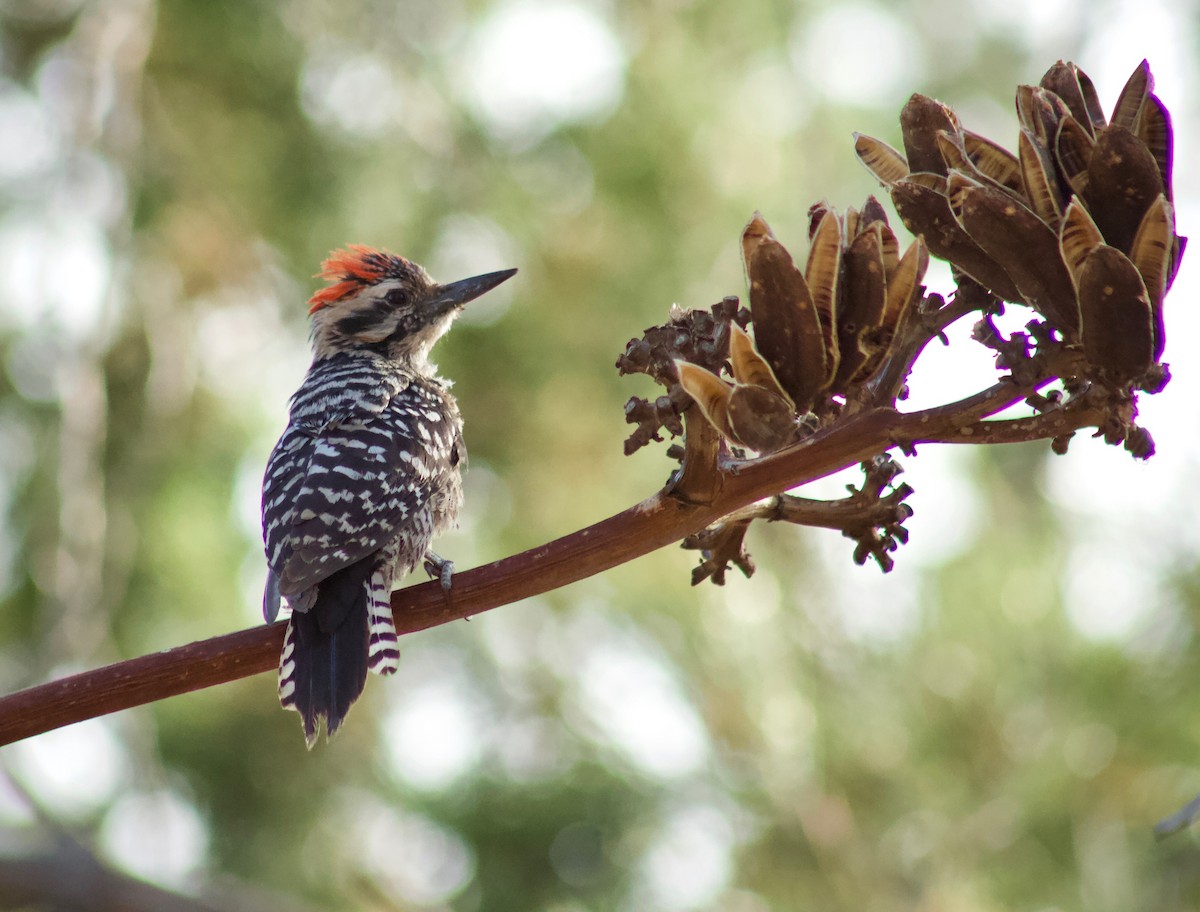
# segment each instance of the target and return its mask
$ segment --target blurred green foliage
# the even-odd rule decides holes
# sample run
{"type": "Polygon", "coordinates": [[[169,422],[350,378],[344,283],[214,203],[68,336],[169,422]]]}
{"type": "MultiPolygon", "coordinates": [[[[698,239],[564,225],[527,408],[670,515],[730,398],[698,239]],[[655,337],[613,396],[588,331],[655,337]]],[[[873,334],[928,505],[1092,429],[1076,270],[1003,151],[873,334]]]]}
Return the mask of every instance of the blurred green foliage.
{"type": "MultiPolygon", "coordinates": [[[[809,203],[859,204],[874,186],[851,152],[851,129],[896,139],[895,115],[910,91],[938,95],[1007,141],[1011,92],[1061,56],[1124,73],[1152,46],[1098,61],[1120,22],[1066,18],[1046,37],[995,10],[980,16],[949,3],[832,7],[793,3],[383,3],[24,0],[0,11],[0,500],[0,683],[7,689],[254,623],[263,573],[256,514],[259,473],[307,362],[304,300],[321,257],[346,241],[390,247],[428,265],[442,280],[517,265],[511,295],[464,319],[437,351],[463,405],[472,464],[463,529],[438,548],[463,567],[515,553],[600,519],[656,491],[671,467],[658,446],[623,458],[623,401],[650,392],[611,368],[626,340],[663,319],[671,302],[702,307],[742,290],[738,231],[756,208],[800,251],[809,203]]],[[[306,755],[296,718],[278,710],[270,676],[181,697],[0,759],[61,820],[90,832],[112,862],[174,886],[236,881],[331,909],[576,910],[643,909],[1193,909],[1200,901],[1196,840],[1187,832],[1156,845],[1150,827],[1199,789],[1196,562],[1165,522],[1137,623],[1100,636],[1070,612],[1069,573],[1087,544],[1089,506],[1063,505],[1047,446],[929,460],[913,504],[935,504],[921,555],[900,554],[893,577],[850,566],[850,544],[818,531],[755,529],[759,574],[721,590],[687,587],[690,556],[670,550],[540,599],[411,638],[397,681],[375,681],[338,740],[306,755]],[[53,785],[55,765],[92,750],[97,726],[117,734],[116,772],[91,799],[53,785]]],[[[1176,48],[1194,40],[1195,9],[1179,14],[1176,48]]],[[[0,819],[16,831],[32,825],[8,803],[0,819]]],[[[1119,536],[1106,553],[1144,554],[1119,536]]],[[[1176,107],[1178,123],[1196,123],[1194,107],[1176,107]]],[[[1183,209],[1197,188],[1181,173],[1183,209]]]]}

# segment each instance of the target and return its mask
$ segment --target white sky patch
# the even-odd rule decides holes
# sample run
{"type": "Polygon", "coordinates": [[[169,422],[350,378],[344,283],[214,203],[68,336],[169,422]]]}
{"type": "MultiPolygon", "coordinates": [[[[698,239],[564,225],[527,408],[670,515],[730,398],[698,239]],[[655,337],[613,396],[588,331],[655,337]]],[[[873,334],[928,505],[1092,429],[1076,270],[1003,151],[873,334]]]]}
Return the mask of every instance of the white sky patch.
{"type": "Polygon", "coordinates": [[[510,174],[528,192],[536,197],[535,205],[548,214],[569,215],[583,211],[592,202],[595,186],[595,179],[590,160],[574,145],[560,137],[547,140],[536,150],[511,160],[510,174]]]}
{"type": "MultiPolygon", "coordinates": [[[[35,465],[38,451],[29,421],[23,419],[20,409],[0,410],[0,465],[4,465],[4,470],[0,475],[0,516],[6,516],[12,505],[14,493],[24,487],[27,474],[35,465]]],[[[0,600],[6,595],[17,582],[14,572],[17,549],[17,538],[7,529],[0,529],[0,600]]],[[[0,779],[0,791],[4,787],[0,779]]]]}
{"type": "Polygon", "coordinates": [[[0,770],[0,821],[6,824],[25,826],[35,824],[37,820],[35,811],[24,793],[18,789],[10,777],[6,772],[0,770]]]}
{"type": "Polygon", "coordinates": [[[87,219],[44,217],[30,213],[15,213],[0,223],[0,300],[5,321],[24,329],[36,327],[40,334],[50,330],[68,340],[93,338],[99,326],[108,290],[112,265],[106,239],[99,227],[87,219]]]}
{"type": "MultiPolygon", "coordinates": [[[[449,283],[474,276],[516,267],[523,259],[518,246],[508,233],[491,220],[476,216],[455,215],[444,220],[430,258],[429,271],[438,282],[449,283]]],[[[505,314],[514,297],[514,290],[523,278],[518,274],[465,306],[458,320],[464,324],[491,325],[505,314]]]]}
{"type": "Polygon", "coordinates": [[[353,861],[361,868],[371,874],[385,890],[407,904],[423,907],[439,907],[461,892],[474,879],[476,859],[468,844],[455,832],[420,814],[389,808],[373,795],[357,801],[350,831],[355,834],[353,861]]]}
{"type": "MultiPolygon", "coordinates": [[[[237,582],[237,590],[239,594],[239,614],[248,626],[256,626],[264,622],[263,607],[263,599],[267,568],[265,557],[262,548],[251,545],[239,567],[237,582]]],[[[280,612],[276,620],[285,619],[291,614],[286,601],[280,600],[280,612]]]]}
{"type": "Polygon", "coordinates": [[[950,445],[924,445],[918,447],[917,456],[897,456],[905,471],[898,479],[898,483],[908,483],[915,489],[908,501],[912,506],[915,514],[904,523],[910,534],[910,541],[901,547],[904,560],[927,566],[941,565],[969,548],[978,536],[982,519],[982,504],[977,482],[971,476],[970,468],[978,455],[968,448],[950,445]]]}
{"type": "Polygon", "coordinates": [[[736,843],[736,835],[730,821],[718,808],[708,805],[694,805],[676,810],[664,823],[657,837],[642,857],[639,888],[646,893],[646,908],[666,910],[686,910],[698,908],[712,901],[728,883],[732,870],[732,853],[736,843]]]}
{"type": "Polygon", "coordinates": [[[51,811],[67,820],[89,816],[112,800],[124,780],[130,762],[124,748],[105,719],[95,719],[55,730],[17,743],[8,748],[14,771],[24,785],[51,811]]]}
{"type": "Polygon", "coordinates": [[[47,171],[55,164],[60,154],[60,141],[46,115],[45,107],[26,91],[7,80],[0,80],[0,181],[13,182],[28,180],[47,171]]]}
{"type": "MultiPolygon", "coordinates": [[[[1064,601],[1068,619],[1081,634],[1090,639],[1130,643],[1162,606],[1167,593],[1163,590],[1164,577],[1173,562],[1183,558],[1168,530],[1158,526],[1153,516],[1178,515],[1167,490],[1155,497],[1126,513],[1118,505],[1129,498],[1118,495],[1113,503],[1083,512],[1065,506],[1068,528],[1072,528],[1071,549],[1064,571],[1064,601]],[[1152,515],[1147,515],[1146,506],[1152,507],[1152,515]]],[[[1104,491],[1131,493],[1120,483],[1088,471],[1096,488],[1081,495],[1082,503],[1097,506],[1104,491]]],[[[1085,482],[1079,481],[1069,487],[1080,488],[1085,482]]],[[[1130,458],[1123,452],[1114,452],[1117,457],[1130,458]]]]}
{"type": "Polygon", "coordinates": [[[583,708],[600,731],[643,771],[662,778],[681,776],[697,769],[708,757],[708,741],[703,723],[659,657],[631,638],[598,643],[584,658],[578,676],[583,708]]]}
{"type": "MultiPolygon", "coordinates": [[[[1175,127],[1189,132],[1193,129],[1191,120],[1180,117],[1185,111],[1185,100],[1195,83],[1197,66],[1192,30],[1180,26],[1181,10],[1179,4],[1157,0],[1140,0],[1136,3],[1128,2],[1107,4],[1104,9],[1105,27],[1094,30],[1082,48],[1076,61],[1095,83],[1106,116],[1110,114],[1121,88],[1135,67],[1144,57],[1149,60],[1156,84],[1155,90],[1175,115],[1175,127]]],[[[1177,179],[1187,171],[1176,161],[1177,179]]],[[[1180,139],[1177,134],[1176,149],[1180,149],[1180,139]]],[[[1035,6],[1038,0],[1027,0],[1035,6]]]]}
{"type": "Polygon", "coordinates": [[[764,737],[776,755],[785,759],[789,769],[789,776],[798,780],[809,773],[813,764],[814,744],[813,734],[817,725],[816,713],[808,699],[790,686],[786,685],[773,689],[765,694],[758,724],[764,737]]]}
{"type": "Polygon", "coordinates": [[[194,326],[190,355],[198,359],[198,378],[205,388],[242,407],[268,408],[280,417],[277,433],[282,431],[286,420],[289,397],[302,381],[311,359],[309,347],[299,332],[307,327],[297,321],[284,324],[279,317],[289,309],[300,310],[304,299],[277,301],[277,290],[270,285],[270,273],[264,271],[255,282],[218,289],[210,297],[196,301],[194,326]]]}
{"type": "Polygon", "coordinates": [[[792,135],[802,126],[807,119],[811,106],[796,75],[786,59],[775,54],[766,54],[751,63],[731,97],[738,117],[750,130],[759,135],[778,139],[792,135]]]}
{"type": "Polygon", "coordinates": [[[329,49],[323,53],[315,53],[306,61],[300,79],[300,98],[303,109],[313,121],[324,126],[336,128],[356,137],[369,138],[377,137],[396,125],[403,115],[402,97],[399,85],[386,60],[379,56],[356,48],[342,46],[329,49]]]}
{"type": "Polygon", "coordinates": [[[75,223],[96,224],[97,230],[123,221],[128,211],[129,201],[124,173],[102,156],[87,150],[77,150],[72,155],[69,166],[56,174],[56,179],[48,195],[46,211],[55,213],[58,218],[75,223]]]}
{"type": "MultiPolygon", "coordinates": [[[[721,624],[730,619],[741,625],[753,627],[772,624],[778,615],[783,598],[778,579],[773,574],[760,569],[748,579],[740,579],[740,571],[735,578],[738,584],[715,588],[713,594],[726,607],[721,617],[721,624]]],[[[713,630],[713,636],[719,637],[719,631],[713,630]]]]}
{"type": "MultiPolygon", "coordinates": [[[[1108,446],[1084,432],[1075,437],[1067,456],[1050,460],[1045,481],[1045,495],[1056,505],[1070,534],[1071,550],[1064,574],[1064,598],[1068,619],[1083,636],[1134,647],[1137,636],[1163,606],[1163,581],[1176,567],[1190,565],[1200,550],[1200,528],[1193,519],[1200,511],[1200,430],[1195,404],[1200,398],[1200,365],[1187,352],[1200,329],[1200,316],[1188,304],[1196,295],[1196,267],[1186,258],[1166,303],[1167,347],[1164,357],[1172,366],[1173,379],[1160,395],[1140,395],[1139,423],[1151,430],[1158,452],[1146,462],[1135,461],[1121,448],[1108,446]]],[[[1181,201],[1181,211],[1196,212],[1200,208],[1190,199],[1181,201]]]]}
{"type": "Polygon", "coordinates": [[[853,105],[876,105],[898,99],[912,90],[922,75],[919,57],[910,50],[921,45],[919,40],[906,23],[885,8],[871,3],[831,4],[825,12],[810,20],[805,18],[791,37],[791,55],[796,70],[832,102],[853,105]]]}
{"type": "Polygon", "coordinates": [[[553,616],[544,599],[535,596],[512,604],[501,611],[487,612],[472,621],[473,626],[478,627],[480,640],[498,666],[505,671],[516,671],[533,667],[538,658],[539,646],[538,640],[553,624],[553,616]]]}
{"type": "Polygon", "coordinates": [[[123,795],[106,814],[100,834],[101,843],[108,857],[130,872],[140,877],[166,885],[179,886],[204,865],[208,846],[208,834],[205,822],[190,801],[173,791],[165,789],[151,792],[138,792],[123,795]]]}
{"type": "Polygon", "coordinates": [[[470,470],[464,476],[464,496],[467,502],[460,514],[459,521],[464,531],[469,533],[482,524],[491,529],[504,528],[513,516],[513,499],[511,489],[505,478],[498,474],[482,459],[473,459],[470,470]],[[469,501],[473,499],[478,506],[471,509],[469,501]]]}
{"type": "MultiPolygon", "coordinates": [[[[956,23],[956,29],[970,21],[974,29],[985,34],[1001,32],[1008,38],[1015,38],[1031,50],[1061,48],[1075,33],[1084,5],[1080,0],[971,0],[969,13],[962,22],[956,23]]],[[[1054,60],[1046,60],[1047,69],[1054,60]]]]}
{"type": "Polygon", "coordinates": [[[232,513],[242,533],[251,541],[260,540],[262,533],[261,516],[262,484],[265,465],[265,454],[253,453],[246,456],[241,461],[236,472],[233,494],[232,513]]]}
{"type": "Polygon", "coordinates": [[[625,53],[610,27],[600,16],[584,5],[560,0],[521,0],[501,5],[479,25],[465,53],[465,89],[472,108],[497,136],[522,144],[533,142],[562,123],[604,116],[618,103],[623,89],[625,53]]]}
{"type": "MultiPolygon", "coordinates": [[[[893,451],[892,455],[905,470],[896,478],[896,484],[907,483],[915,489],[906,502],[912,506],[915,514],[904,523],[910,534],[910,541],[899,549],[897,563],[912,563],[919,566],[937,566],[965,551],[978,535],[982,520],[982,504],[976,481],[971,476],[971,468],[977,455],[972,447],[946,444],[918,445],[916,456],[909,456],[893,451]]],[[[803,496],[833,499],[847,496],[846,484],[862,487],[863,473],[856,466],[797,490],[803,496]]],[[[843,551],[854,548],[851,542],[833,534],[843,551]]]]}
{"type": "Polygon", "coordinates": [[[485,745],[481,728],[482,713],[477,711],[476,702],[461,684],[443,675],[423,685],[405,687],[396,704],[383,723],[384,744],[390,767],[400,779],[419,790],[436,791],[447,788],[470,771],[480,760],[485,745]]]}
{"type": "Polygon", "coordinates": [[[1065,737],[1063,745],[1063,754],[1066,764],[1074,773],[1082,778],[1092,778],[1107,767],[1116,751],[1118,744],[1117,736],[1111,727],[1098,723],[1091,723],[1074,729],[1065,737]]]}
{"type": "Polygon", "coordinates": [[[520,782],[540,780],[562,775],[575,759],[577,752],[564,736],[563,728],[556,722],[532,714],[524,718],[506,718],[498,731],[496,750],[500,764],[508,778],[520,782]]]}
{"type": "Polygon", "coordinates": [[[922,617],[921,595],[924,578],[920,566],[906,554],[904,545],[894,556],[896,563],[892,572],[884,575],[873,561],[868,566],[859,566],[852,561],[854,543],[834,532],[826,532],[819,541],[826,572],[830,578],[829,601],[836,614],[842,630],[851,641],[867,645],[886,646],[903,640],[917,630],[922,617]]]}

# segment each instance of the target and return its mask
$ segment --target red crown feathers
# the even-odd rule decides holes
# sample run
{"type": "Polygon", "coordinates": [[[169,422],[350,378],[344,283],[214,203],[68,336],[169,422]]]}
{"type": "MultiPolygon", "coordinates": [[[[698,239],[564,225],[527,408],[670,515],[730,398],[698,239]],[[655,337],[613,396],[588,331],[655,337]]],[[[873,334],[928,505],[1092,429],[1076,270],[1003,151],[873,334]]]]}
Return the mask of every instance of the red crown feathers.
{"type": "Polygon", "coordinates": [[[322,264],[321,271],[315,275],[330,282],[328,286],[317,291],[309,299],[309,314],[353,294],[363,286],[377,282],[386,275],[406,264],[401,257],[386,251],[359,244],[352,244],[343,249],[334,250],[322,264]]]}

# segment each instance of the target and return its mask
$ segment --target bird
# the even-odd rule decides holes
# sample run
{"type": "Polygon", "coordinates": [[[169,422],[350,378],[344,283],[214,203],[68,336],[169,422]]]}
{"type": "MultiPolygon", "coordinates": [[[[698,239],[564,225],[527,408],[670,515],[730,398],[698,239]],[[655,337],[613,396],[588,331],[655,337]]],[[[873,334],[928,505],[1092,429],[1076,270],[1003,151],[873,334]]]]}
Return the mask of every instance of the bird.
{"type": "Polygon", "coordinates": [[[327,738],[337,731],[364,688],[368,670],[384,675],[396,672],[400,652],[389,598],[394,583],[422,563],[450,593],[454,565],[429,549],[434,537],[454,525],[463,497],[461,477],[466,461],[462,419],[450,386],[428,357],[435,342],[448,330],[464,305],[512,277],[516,269],[488,273],[448,284],[437,284],[423,267],[395,253],[362,245],[349,245],[331,253],[316,276],[327,283],[310,297],[312,363],[290,402],[289,421],[266,463],[262,496],[263,538],[268,568],[263,600],[264,619],[273,624],[284,601],[291,608],[278,670],[278,695],[283,708],[298,711],[310,750],[323,723],[327,738]]]}

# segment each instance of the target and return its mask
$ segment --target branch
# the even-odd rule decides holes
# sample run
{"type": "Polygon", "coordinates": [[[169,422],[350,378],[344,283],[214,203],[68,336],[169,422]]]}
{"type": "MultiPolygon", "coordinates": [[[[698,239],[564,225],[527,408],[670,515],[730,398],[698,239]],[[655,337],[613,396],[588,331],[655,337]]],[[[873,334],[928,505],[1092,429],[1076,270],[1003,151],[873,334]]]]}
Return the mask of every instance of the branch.
{"type": "MultiPolygon", "coordinates": [[[[717,520],[763,499],[861,463],[904,442],[963,441],[984,442],[979,434],[965,434],[954,412],[935,409],[903,415],[890,408],[873,408],[839,421],[786,449],[722,473],[720,486],[708,503],[688,503],[662,492],[614,516],[532,550],[455,575],[451,600],[446,599],[436,581],[396,591],[391,598],[399,634],[407,634],[466,618],[505,604],[554,590],[628,562],[700,531],[717,520]]],[[[43,684],[0,698],[0,746],[77,722],[275,669],[282,645],[284,622],[249,629],[122,662],[43,684]]],[[[1013,422],[997,422],[989,440],[1055,438],[1097,418],[1089,408],[1075,412],[1065,409],[1013,422]]],[[[1009,384],[1005,398],[1017,401],[1027,393],[1009,384]]]]}
{"type": "Polygon", "coordinates": [[[862,394],[866,402],[879,405],[893,404],[919,356],[930,342],[938,338],[944,338],[945,331],[958,320],[972,313],[988,313],[995,309],[996,299],[984,289],[970,281],[959,282],[957,292],[947,304],[938,294],[924,298],[903,332],[904,337],[893,346],[892,352],[875,376],[866,384],[862,394]]]}

